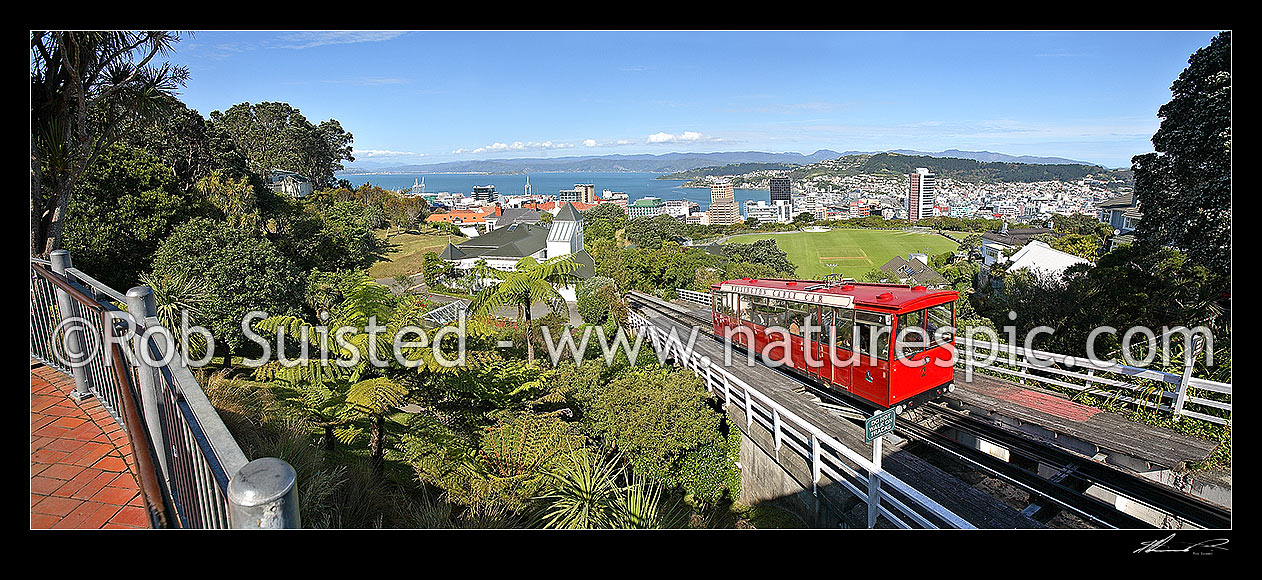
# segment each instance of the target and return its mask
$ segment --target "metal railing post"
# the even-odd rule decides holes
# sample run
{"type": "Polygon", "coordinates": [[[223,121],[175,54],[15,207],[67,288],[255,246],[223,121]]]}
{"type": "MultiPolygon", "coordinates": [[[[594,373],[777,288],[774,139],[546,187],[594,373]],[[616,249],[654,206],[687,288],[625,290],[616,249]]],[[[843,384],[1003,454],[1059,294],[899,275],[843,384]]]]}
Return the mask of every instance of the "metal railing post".
{"type": "MultiPolygon", "coordinates": [[[[60,317],[57,327],[62,329],[64,341],[63,352],[68,356],[65,362],[69,367],[75,384],[74,399],[83,400],[92,396],[91,383],[86,366],[82,360],[85,345],[81,337],[89,331],[86,323],[61,327],[59,326],[70,318],[75,317],[77,312],[75,302],[68,293],[60,288],[56,288],[55,293],[60,317]]],[[[66,270],[73,267],[70,253],[65,250],[53,250],[49,257],[53,272],[64,277],[66,276],[66,270]]],[[[103,343],[99,346],[104,349],[104,337],[100,337],[103,343]]],[[[55,341],[55,336],[51,337],[55,341]]]]}
{"type": "Polygon", "coordinates": [[[230,481],[227,490],[230,524],[233,529],[296,529],[301,527],[297,490],[297,477],[294,468],[281,459],[268,457],[254,460],[242,467],[230,481]]]}
{"type": "Polygon", "coordinates": [[[873,440],[873,453],[872,462],[874,466],[873,470],[869,472],[868,493],[868,528],[871,529],[875,526],[879,512],[880,500],[880,479],[878,474],[881,470],[882,448],[883,435],[873,440]]]}
{"type": "MultiPolygon", "coordinates": [[[[149,362],[148,357],[152,356],[152,350],[149,346],[150,334],[139,332],[134,338],[135,357],[143,417],[154,449],[158,451],[157,455],[163,478],[169,480],[170,476],[161,416],[161,395],[156,377],[156,370],[149,362]]],[[[138,329],[144,326],[147,319],[156,316],[156,306],[152,289],[146,286],[140,286],[129,289],[126,293],[128,310],[138,329]]]]}

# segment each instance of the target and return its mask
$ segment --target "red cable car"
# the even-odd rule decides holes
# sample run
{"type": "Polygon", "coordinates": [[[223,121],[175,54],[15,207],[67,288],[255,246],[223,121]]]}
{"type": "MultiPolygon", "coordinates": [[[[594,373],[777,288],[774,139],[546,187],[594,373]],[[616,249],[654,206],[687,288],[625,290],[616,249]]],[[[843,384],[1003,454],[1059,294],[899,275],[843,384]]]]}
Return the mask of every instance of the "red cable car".
{"type": "Polygon", "coordinates": [[[954,304],[960,294],[953,290],[931,290],[921,286],[861,283],[832,277],[824,281],[769,279],[738,279],[711,286],[714,333],[719,337],[762,355],[773,366],[785,365],[837,391],[856,396],[881,407],[914,408],[947,392],[953,387],[954,345],[954,304]]]}

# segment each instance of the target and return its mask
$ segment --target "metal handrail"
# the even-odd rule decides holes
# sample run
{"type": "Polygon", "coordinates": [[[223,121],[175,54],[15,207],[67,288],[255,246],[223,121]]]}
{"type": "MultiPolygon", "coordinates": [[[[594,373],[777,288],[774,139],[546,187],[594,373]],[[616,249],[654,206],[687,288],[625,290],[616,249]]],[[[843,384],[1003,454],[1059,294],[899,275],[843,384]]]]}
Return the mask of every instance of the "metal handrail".
{"type": "Polygon", "coordinates": [[[69,265],[69,255],[62,251],[52,262],[31,258],[31,356],[74,377],[79,396],[96,396],[131,438],[137,472],[154,527],[236,528],[298,527],[295,473],[286,462],[270,458],[248,460],[182,359],[172,351],[176,345],[155,338],[171,334],[145,332],[162,326],[153,314],[152,300],[145,302],[143,296],[152,292],[141,286],[123,295],[69,265]],[[68,338],[56,333],[69,317],[77,315],[89,320],[84,332],[99,333],[101,351],[107,362],[94,355],[87,360],[61,361],[57,349],[68,338]],[[124,347],[128,338],[118,321],[129,321],[137,332],[130,340],[135,350],[124,347]],[[138,312],[124,312],[108,301],[116,302],[138,312]],[[148,354],[148,360],[171,362],[150,365],[140,353],[148,354]],[[53,271],[60,262],[65,275],[53,271]],[[132,300],[133,292],[142,299],[139,305],[132,300]]]}
{"type": "MultiPolygon", "coordinates": [[[[112,345],[108,353],[119,394],[118,398],[121,408],[117,410],[122,416],[121,426],[125,429],[131,442],[136,468],[136,472],[151,525],[165,528],[168,521],[165,496],[160,482],[161,478],[152,460],[155,451],[139,417],[127,370],[121,366],[122,359],[116,349],[118,345],[112,345]]],[[[52,284],[55,288],[69,295],[75,302],[76,306],[96,313],[100,318],[102,339],[113,330],[108,327],[108,316],[104,316],[104,308],[74,285],[50,271],[44,265],[32,263],[31,267],[36,275],[52,284]]],[[[104,339],[100,348],[105,349],[104,339]]]]}
{"type": "Polygon", "coordinates": [[[889,492],[891,488],[926,513],[935,517],[951,528],[974,529],[973,525],[885,470],[879,465],[880,449],[875,446],[872,460],[851,449],[810,422],[802,418],[704,356],[691,352],[685,353],[679,341],[638,313],[630,312],[629,319],[638,332],[647,333],[654,346],[668,356],[674,342],[682,364],[698,375],[704,374],[707,391],[722,395],[725,404],[738,401],[744,405],[747,423],[757,422],[772,433],[778,452],[782,445],[792,448],[811,465],[815,486],[823,474],[828,475],[869,505],[869,527],[874,526],[877,512],[899,527],[910,528],[910,524],[899,517],[889,507],[923,527],[936,529],[934,522],[889,492]],[[846,475],[859,479],[868,479],[869,490],[865,493],[847,479],[846,475]],[[866,478],[842,463],[843,457],[867,473],[866,478]],[[811,446],[809,450],[799,446],[798,440],[811,446]]]}

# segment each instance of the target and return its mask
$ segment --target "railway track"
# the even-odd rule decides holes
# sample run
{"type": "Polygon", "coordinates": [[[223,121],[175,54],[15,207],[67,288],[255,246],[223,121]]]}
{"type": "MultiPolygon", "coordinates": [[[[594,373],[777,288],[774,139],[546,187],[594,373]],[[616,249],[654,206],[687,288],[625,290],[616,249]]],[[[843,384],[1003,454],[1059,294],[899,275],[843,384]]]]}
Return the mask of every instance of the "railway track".
{"type": "MultiPolygon", "coordinates": [[[[1032,504],[1024,511],[1030,516],[1045,522],[1062,510],[1070,512],[1099,527],[1123,529],[1154,528],[1153,524],[1117,509],[1114,505],[1084,491],[1091,487],[1102,488],[1192,526],[1211,529],[1231,528],[1231,510],[1186,494],[1162,484],[1096,461],[1092,458],[1036,441],[1002,427],[936,403],[900,416],[895,435],[927,445],[978,471],[987,473],[1029,493],[1032,504]],[[960,443],[940,430],[945,428],[954,429],[1003,447],[1027,464],[1049,466],[1055,473],[1050,479],[1010,461],[960,443]]],[[[814,378],[792,369],[782,367],[774,370],[789,375],[803,384],[819,405],[838,417],[860,425],[877,407],[839,396],[814,378]]],[[[695,315],[678,306],[647,295],[630,293],[628,301],[685,324],[700,326],[710,339],[719,340],[712,332],[710,318],[695,315]]]]}

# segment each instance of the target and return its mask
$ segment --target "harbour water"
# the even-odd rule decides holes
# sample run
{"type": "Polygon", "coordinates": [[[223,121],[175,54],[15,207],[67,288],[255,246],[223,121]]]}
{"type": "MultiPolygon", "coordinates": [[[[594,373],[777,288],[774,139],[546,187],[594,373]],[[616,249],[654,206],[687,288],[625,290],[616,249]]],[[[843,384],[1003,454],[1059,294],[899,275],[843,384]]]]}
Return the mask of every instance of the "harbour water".
{"type": "MultiPolygon", "coordinates": [[[[611,172],[607,173],[530,173],[529,180],[532,194],[555,195],[562,190],[571,189],[576,184],[593,184],[597,195],[601,196],[603,190],[626,193],[631,201],[648,196],[655,196],[665,200],[686,200],[698,203],[703,212],[710,204],[710,190],[706,188],[683,188],[683,180],[657,180],[657,173],[611,172]]],[[[452,174],[428,173],[423,174],[340,174],[336,176],[347,180],[356,187],[366,182],[390,190],[409,189],[423,177],[426,193],[470,193],[475,185],[493,185],[501,196],[524,194],[527,175],[452,174]]],[[[765,190],[735,189],[734,194],[743,214],[745,200],[769,200],[769,192],[765,190]]]]}

